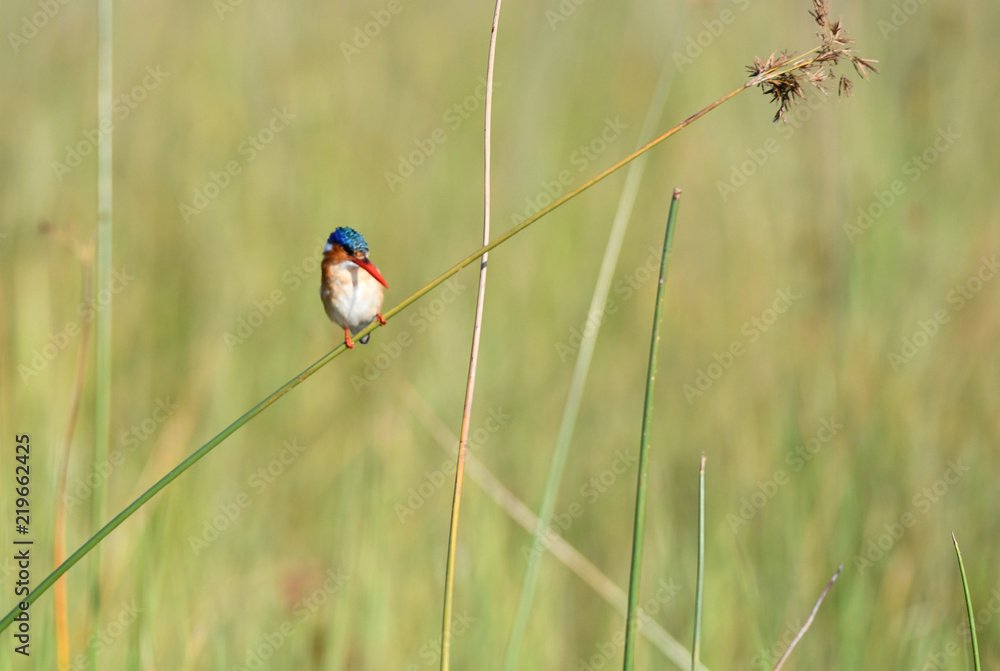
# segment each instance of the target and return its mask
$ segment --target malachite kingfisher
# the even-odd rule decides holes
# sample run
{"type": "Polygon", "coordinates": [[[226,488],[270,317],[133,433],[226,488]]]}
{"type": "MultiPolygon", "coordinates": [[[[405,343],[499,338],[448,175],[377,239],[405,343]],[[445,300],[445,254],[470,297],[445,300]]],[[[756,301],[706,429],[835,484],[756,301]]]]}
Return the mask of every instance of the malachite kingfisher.
{"type": "MultiPolygon", "coordinates": [[[[381,313],[384,297],[383,287],[388,289],[388,285],[377,268],[368,258],[369,248],[364,238],[360,233],[349,227],[339,227],[330,234],[324,249],[324,256],[321,267],[321,279],[320,296],[329,319],[344,329],[345,344],[349,348],[355,348],[351,336],[363,329],[376,320],[383,326],[386,322],[381,313]]],[[[365,345],[369,339],[370,333],[359,341],[365,345]]]]}

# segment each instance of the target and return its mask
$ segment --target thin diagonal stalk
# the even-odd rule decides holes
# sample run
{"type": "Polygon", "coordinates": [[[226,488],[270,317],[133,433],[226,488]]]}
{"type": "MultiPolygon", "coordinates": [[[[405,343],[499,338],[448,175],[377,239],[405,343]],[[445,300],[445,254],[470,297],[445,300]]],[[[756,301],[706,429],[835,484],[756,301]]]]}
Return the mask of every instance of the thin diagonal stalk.
{"type": "Polygon", "coordinates": [[[700,660],[700,644],[703,598],[704,558],[704,542],[705,475],[706,454],[702,453],[701,457],[699,479],[698,536],[698,550],[696,588],[694,630],[692,648],[692,671],[696,671],[700,660]]]}
{"type": "Polygon", "coordinates": [[[971,644],[973,652],[974,666],[975,671],[981,671],[981,666],[978,645],[975,620],[972,602],[966,574],[959,546],[954,533],[952,533],[953,542],[955,546],[956,553],[959,566],[965,599],[971,637],[971,644]]]}
{"type": "MultiPolygon", "coordinates": [[[[624,617],[628,601],[625,592],[586,557],[560,535],[558,529],[550,527],[549,532],[542,537],[546,550],[569,569],[597,594],[624,617]]],[[[537,528],[539,519],[529,507],[512,492],[472,453],[467,458],[468,474],[492,500],[529,534],[537,528]]],[[[425,428],[435,436],[440,447],[451,455],[457,454],[456,445],[457,439],[447,426],[428,405],[411,384],[405,383],[399,393],[425,428]]],[[[640,617],[643,623],[640,632],[678,668],[683,669],[687,668],[691,655],[685,647],[665,630],[661,625],[640,609],[640,617]]],[[[703,665],[699,664],[698,671],[708,671],[703,665]]]]}
{"type": "MultiPolygon", "coordinates": [[[[284,384],[187,457],[107,523],[20,601],[30,604],[51,587],[54,582],[76,564],[132,514],[227,438],[264,410],[336,358],[349,350],[343,342],[284,384]]],[[[503,244],[557,208],[585,191],[671,136],[746,89],[748,85],[743,85],[709,105],[560,198],[460,261],[426,285],[383,314],[384,319],[388,321],[490,251],[503,244]]],[[[0,633],[9,626],[20,610],[15,607],[0,620],[0,633]]],[[[377,321],[355,334],[358,339],[374,331],[379,326],[377,321]]]]}
{"type": "MultiPolygon", "coordinates": [[[[96,357],[95,434],[93,461],[94,466],[106,462],[109,446],[111,378],[111,324],[112,308],[111,291],[112,233],[112,137],[111,132],[103,134],[98,146],[97,224],[96,295],[107,291],[107,302],[97,315],[95,327],[96,357]]],[[[101,128],[112,128],[112,0],[98,0],[98,115],[101,128]]],[[[102,603],[100,550],[91,557],[90,572],[90,595],[91,629],[96,632],[100,625],[102,603]]],[[[95,488],[91,502],[91,529],[98,528],[105,515],[106,488],[102,482],[95,488]]],[[[88,646],[89,668],[96,668],[96,646],[88,646]]]]}
{"type": "MultiPolygon", "coordinates": [[[[450,664],[451,625],[454,588],[454,570],[462,487],[476,377],[487,276],[488,254],[484,254],[481,261],[467,384],[457,458],[456,475],[449,534],[442,627],[442,649],[440,661],[441,671],[448,671],[450,664]]],[[[490,236],[491,174],[491,119],[493,80],[497,31],[502,0],[496,0],[488,52],[484,114],[484,196],[483,245],[488,245],[490,236]]]]}
{"type": "MultiPolygon", "coordinates": [[[[541,561],[543,554],[545,532],[549,527],[570,447],[597,338],[603,321],[601,317],[606,303],[632,210],[648,157],[644,155],[630,164],[594,290],[588,314],[588,323],[597,323],[597,328],[584,330],[542,496],[537,526],[532,530],[534,536],[503,666],[504,671],[514,671],[530,614],[541,561]]],[[[644,139],[652,135],[659,123],[676,68],[673,59],[665,61],[639,137],[644,139]]]]}
{"type": "Polygon", "coordinates": [[[632,557],[630,574],[623,670],[628,671],[633,669],[636,633],[638,625],[638,610],[645,517],[645,504],[647,488],[649,452],[649,440],[658,356],[661,323],[665,293],[665,284],[668,260],[681,192],[680,188],[674,188],[666,228],[654,312],[639,453],[637,490],[634,523],[632,557]]]}
{"type": "Polygon", "coordinates": [[[807,620],[798,632],[775,666],[774,671],[780,671],[780,670],[790,655],[792,651],[810,627],[822,603],[830,590],[842,571],[843,565],[841,564],[824,589],[813,608],[807,620]]]}

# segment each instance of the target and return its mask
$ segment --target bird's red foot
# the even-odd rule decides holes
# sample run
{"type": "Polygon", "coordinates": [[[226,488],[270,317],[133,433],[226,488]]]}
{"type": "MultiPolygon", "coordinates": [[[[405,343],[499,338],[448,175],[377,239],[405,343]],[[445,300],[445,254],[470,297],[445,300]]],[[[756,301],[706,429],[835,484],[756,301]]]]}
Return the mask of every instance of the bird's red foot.
{"type": "Polygon", "coordinates": [[[380,325],[384,326],[386,325],[386,321],[384,317],[379,313],[377,313],[376,316],[377,321],[381,324],[380,325]]]}
{"type": "Polygon", "coordinates": [[[345,344],[349,349],[353,349],[355,346],[351,338],[349,329],[345,328],[345,344]]]}

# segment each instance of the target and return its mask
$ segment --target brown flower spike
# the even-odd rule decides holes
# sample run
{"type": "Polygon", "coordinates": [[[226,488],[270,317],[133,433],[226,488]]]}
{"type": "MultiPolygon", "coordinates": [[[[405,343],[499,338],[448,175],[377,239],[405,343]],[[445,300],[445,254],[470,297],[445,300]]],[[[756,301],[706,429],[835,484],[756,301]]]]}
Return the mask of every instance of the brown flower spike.
{"type": "Polygon", "coordinates": [[[848,37],[840,19],[831,23],[826,0],[813,0],[813,10],[809,12],[822,29],[817,35],[822,42],[819,46],[798,57],[786,51],[772,53],[766,60],[755,57],[752,65],[747,67],[750,79],[746,86],[758,86],[779,106],[773,121],[786,121],[786,112],[797,100],[806,98],[801,84],[808,82],[827,95],[827,81],[837,80],[837,92],[839,96],[850,97],[854,85],[847,76],[834,70],[843,59],[849,60],[858,74],[868,81],[868,72],[877,73],[876,61],[857,56],[851,46],[855,41],[848,37]]]}

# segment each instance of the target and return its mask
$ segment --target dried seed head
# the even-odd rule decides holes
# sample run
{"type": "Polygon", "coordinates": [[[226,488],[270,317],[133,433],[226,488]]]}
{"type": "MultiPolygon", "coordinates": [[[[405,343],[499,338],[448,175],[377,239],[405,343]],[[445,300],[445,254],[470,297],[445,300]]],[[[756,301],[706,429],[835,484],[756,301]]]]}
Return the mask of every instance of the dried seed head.
{"type": "Polygon", "coordinates": [[[831,23],[826,0],[813,0],[813,10],[808,12],[822,29],[818,34],[820,45],[798,58],[786,51],[774,52],[765,60],[755,57],[752,65],[747,67],[751,79],[746,86],[758,86],[779,105],[774,120],[785,120],[787,111],[796,101],[805,97],[802,87],[803,81],[811,84],[826,94],[826,81],[837,79],[838,96],[849,97],[852,92],[852,83],[848,77],[834,72],[834,67],[839,67],[842,59],[849,60],[858,74],[868,81],[868,72],[877,73],[876,61],[858,57],[850,47],[854,42],[847,34],[841,19],[831,23]]]}

